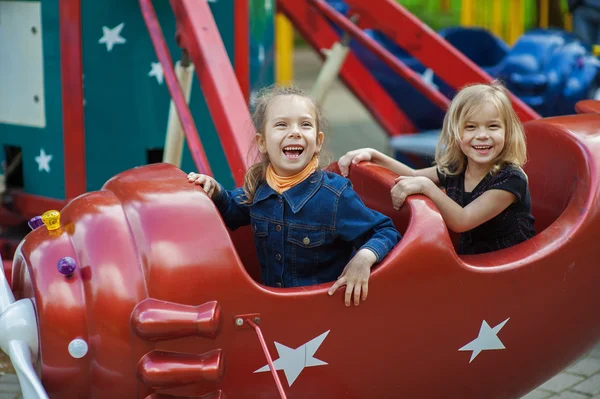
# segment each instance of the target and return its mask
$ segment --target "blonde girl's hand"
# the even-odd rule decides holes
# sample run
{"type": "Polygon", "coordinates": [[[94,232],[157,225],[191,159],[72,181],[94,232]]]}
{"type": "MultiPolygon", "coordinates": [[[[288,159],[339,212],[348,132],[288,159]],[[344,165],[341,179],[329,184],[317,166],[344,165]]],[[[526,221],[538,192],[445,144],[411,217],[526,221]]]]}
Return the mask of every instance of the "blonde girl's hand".
{"type": "Polygon", "coordinates": [[[372,150],[369,148],[363,148],[347,152],[345,155],[343,155],[338,161],[338,165],[340,169],[342,176],[347,177],[349,172],[350,165],[355,165],[363,161],[371,161],[372,157],[372,150]]]}
{"type": "Polygon", "coordinates": [[[350,306],[353,298],[355,306],[359,306],[361,298],[365,301],[368,294],[368,282],[370,275],[370,269],[377,259],[375,254],[370,249],[361,249],[356,254],[346,266],[341,274],[328,292],[330,296],[334,294],[337,289],[345,285],[346,287],[344,301],[346,306],[350,306]]]}
{"type": "Polygon", "coordinates": [[[416,177],[408,176],[400,176],[393,180],[397,183],[392,187],[391,192],[392,203],[395,210],[399,210],[409,195],[418,194],[425,194],[426,190],[434,183],[428,178],[421,176],[416,177]]]}
{"type": "Polygon", "coordinates": [[[207,175],[190,172],[188,175],[188,181],[197,185],[200,185],[211,199],[215,198],[220,192],[219,186],[215,179],[207,175]]]}

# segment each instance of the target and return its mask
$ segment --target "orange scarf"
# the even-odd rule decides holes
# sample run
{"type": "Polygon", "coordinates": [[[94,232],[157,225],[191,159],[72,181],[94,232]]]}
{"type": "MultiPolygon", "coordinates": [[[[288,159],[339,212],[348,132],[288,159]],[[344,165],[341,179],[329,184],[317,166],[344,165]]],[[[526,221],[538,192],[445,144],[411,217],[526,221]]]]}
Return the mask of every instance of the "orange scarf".
{"type": "Polygon", "coordinates": [[[279,194],[281,194],[304,180],[318,169],[319,162],[317,157],[313,157],[313,158],[302,171],[292,176],[287,177],[283,177],[276,174],[271,164],[268,167],[266,173],[266,179],[269,186],[279,194]]]}

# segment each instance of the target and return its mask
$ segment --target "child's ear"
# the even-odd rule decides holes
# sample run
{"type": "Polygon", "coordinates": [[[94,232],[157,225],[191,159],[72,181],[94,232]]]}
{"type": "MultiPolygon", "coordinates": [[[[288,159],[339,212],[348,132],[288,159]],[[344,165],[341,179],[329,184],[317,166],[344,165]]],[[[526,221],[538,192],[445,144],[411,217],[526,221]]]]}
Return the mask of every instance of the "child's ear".
{"type": "Polygon", "coordinates": [[[256,133],[255,137],[260,153],[264,154],[267,152],[266,147],[266,145],[264,137],[261,133],[256,133]]]}
{"type": "Polygon", "coordinates": [[[316,145],[317,144],[316,152],[319,153],[323,144],[324,140],[324,134],[323,132],[319,132],[317,135],[316,145]]]}

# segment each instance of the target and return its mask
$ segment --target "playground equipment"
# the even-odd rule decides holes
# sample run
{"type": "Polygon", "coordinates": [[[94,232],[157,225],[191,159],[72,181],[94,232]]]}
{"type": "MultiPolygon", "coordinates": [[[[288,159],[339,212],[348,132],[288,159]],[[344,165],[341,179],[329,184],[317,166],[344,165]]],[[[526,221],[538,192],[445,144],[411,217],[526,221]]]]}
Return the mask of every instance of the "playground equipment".
{"type": "MultiPolygon", "coordinates": [[[[236,0],[209,2],[205,14],[197,20],[209,29],[200,44],[190,43],[191,48],[184,48],[186,38],[167,1],[155,2],[155,12],[166,35],[160,60],[137,1],[108,0],[98,4],[87,1],[4,1],[0,2],[2,21],[0,27],[0,131],[0,161],[6,161],[6,188],[0,196],[0,252],[6,260],[11,258],[17,244],[27,231],[27,220],[49,209],[60,209],[70,200],[88,191],[99,189],[106,180],[118,173],[133,167],[163,160],[167,126],[177,127],[178,117],[173,108],[169,114],[170,91],[176,90],[177,80],[170,81],[164,70],[167,56],[180,60],[190,57],[191,67],[205,61],[192,53],[194,46],[205,46],[207,67],[188,75],[190,85],[189,112],[183,126],[188,138],[181,151],[181,141],[173,141],[176,151],[168,158],[186,170],[205,170],[209,165],[213,174],[229,189],[235,185],[227,158],[232,151],[241,151],[245,163],[247,148],[222,140],[217,133],[235,129],[235,135],[252,135],[249,129],[247,103],[252,91],[274,81],[273,64],[272,6],[269,11],[262,0],[259,8],[247,1],[236,0]]],[[[180,105],[186,104],[184,95],[180,105]]]]}
{"type": "Polygon", "coordinates": [[[482,28],[447,28],[436,34],[425,26],[404,8],[392,1],[383,1],[372,5],[362,0],[313,0],[296,4],[291,1],[279,0],[279,9],[293,24],[311,46],[326,59],[314,93],[322,100],[326,95],[324,91],[338,75],[371,112],[390,137],[389,145],[400,159],[421,166],[423,159],[406,159],[405,153],[432,158],[446,106],[457,90],[466,84],[499,78],[504,81],[513,94],[512,100],[522,121],[548,116],[571,114],[577,102],[595,96],[598,91],[598,68],[600,63],[591,53],[590,49],[569,33],[555,30],[533,30],[522,36],[512,48],[482,28]]]}
{"type": "Polygon", "coordinates": [[[391,216],[404,237],[401,242],[371,274],[369,300],[356,309],[343,306],[342,293],[327,295],[328,284],[292,289],[266,287],[260,284],[250,227],[230,234],[212,202],[199,187],[188,184],[185,172],[166,164],[150,165],[123,172],[107,182],[101,191],[88,193],[70,202],[59,214],[51,215],[24,239],[16,254],[12,281],[15,303],[6,283],[1,293],[0,342],[18,368],[23,391],[38,385],[35,369],[40,371],[42,385],[50,398],[306,398],[422,397],[519,398],[588,351],[600,337],[600,321],[588,316],[600,303],[594,289],[600,281],[596,260],[600,253],[593,240],[599,232],[600,115],[591,113],[526,122],[530,161],[527,165],[538,235],[522,244],[489,254],[458,257],[439,212],[430,200],[421,196],[410,197],[400,213],[392,210],[388,192],[395,174],[373,164],[361,164],[351,170],[350,179],[367,205],[391,216]],[[29,325],[17,324],[10,317],[20,320],[28,313],[29,325]],[[27,365],[28,351],[32,351],[35,368],[27,365]]]}
{"type": "MultiPolygon", "coordinates": [[[[399,213],[390,208],[389,189],[395,175],[373,164],[360,165],[351,169],[350,180],[367,205],[392,217],[404,239],[371,274],[369,300],[357,308],[345,309],[340,293],[328,297],[329,284],[297,289],[270,288],[260,285],[250,226],[230,234],[210,199],[196,186],[188,184],[185,172],[169,164],[149,165],[126,170],[109,179],[99,191],[89,190],[56,210],[30,220],[33,230],[18,244],[9,283],[0,280],[0,345],[15,365],[25,398],[135,398],[150,399],[203,398],[307,398],[422,397],[515,398],[525,394],[586,352],[600,337],[600,321],[589,316],[600,304],[596,291],[600,277],[595,261],[600,254],[593,240],[599,232],[600,117],[596,103],[580,103],[581,114],[543,120],[515,98],[519,113],[524,120],[529,146],[528,173],[538,235],[512,248],[476,256],[458,257],[441,216],[431,201],[421,196],[410,197],[399,213]]],[[[225,153],[233,181],[240,182],[246,167],[247,124],[248,110],[207,3],[194,0],[171,0],[179,46],[189,54],[225,153]]],[[[401,10],[382,7],[364,15],[379,19],[387,36],[400,22],[404,33],[395,39],[417,54],[424,65],[436,68],[436,56],[447,55],[440,77],[452,85],[488,76],[401,10]]],[[[141,14],[158,57],[188,140],[193,124],[151,1],[139,0],[141,14]]],[[[384,118],[381,122],[392,129],[394,121],[405,121],[397,106],[350,52],[340,74],[384,118]]],[[[335,43],[335,31],[320,14],[307,14],[309,3],[292,0],[281,3],[305,31],[312,22],[322,35],[310,36],[316,46],[335,43]]],[[[64,109],[73,122],[82,123],[82,90],[69,90],[64,109]]],[[[72,124],[70,138],[82,137],[81,125],[72,124]]],[[[411,77],[411,72],[387,57],[389,65],[411,77]]],[[[78,9],[65,7],[64,17],[80,14],[78,9]]],[[[81,71],[69,52],[71,63],[66,71],[81,71]]],[[[422,84],[418,89],[442,103],[422,84]]],[[[318,1],[313,10],[331,11],[318,1]]],[[[198,150],[194,155],[200,168],[203,156],[198,150]]],[[[79,80],[65,76],[72,86],[79,80]]]]}

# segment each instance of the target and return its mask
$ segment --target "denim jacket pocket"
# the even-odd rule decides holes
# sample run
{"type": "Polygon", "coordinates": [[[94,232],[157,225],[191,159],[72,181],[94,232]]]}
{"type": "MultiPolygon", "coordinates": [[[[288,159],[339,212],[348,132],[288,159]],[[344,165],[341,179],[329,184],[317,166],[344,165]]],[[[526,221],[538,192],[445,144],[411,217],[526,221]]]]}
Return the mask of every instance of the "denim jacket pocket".
{"type": "Polygon", "coordinates": [[[252,227],[253,235],[256,237],[264,237],[268,236],[268,222],[258,220],[254,220],[252,223],[252,227]]]}
{"type": "Polygon", "coordinates": [[[287,241],[293,243],[304,248],[313,248],[325,244],[325,231],[321,230],[316,230],[308,229],[292,226],[290,226],[287,241]]]}

